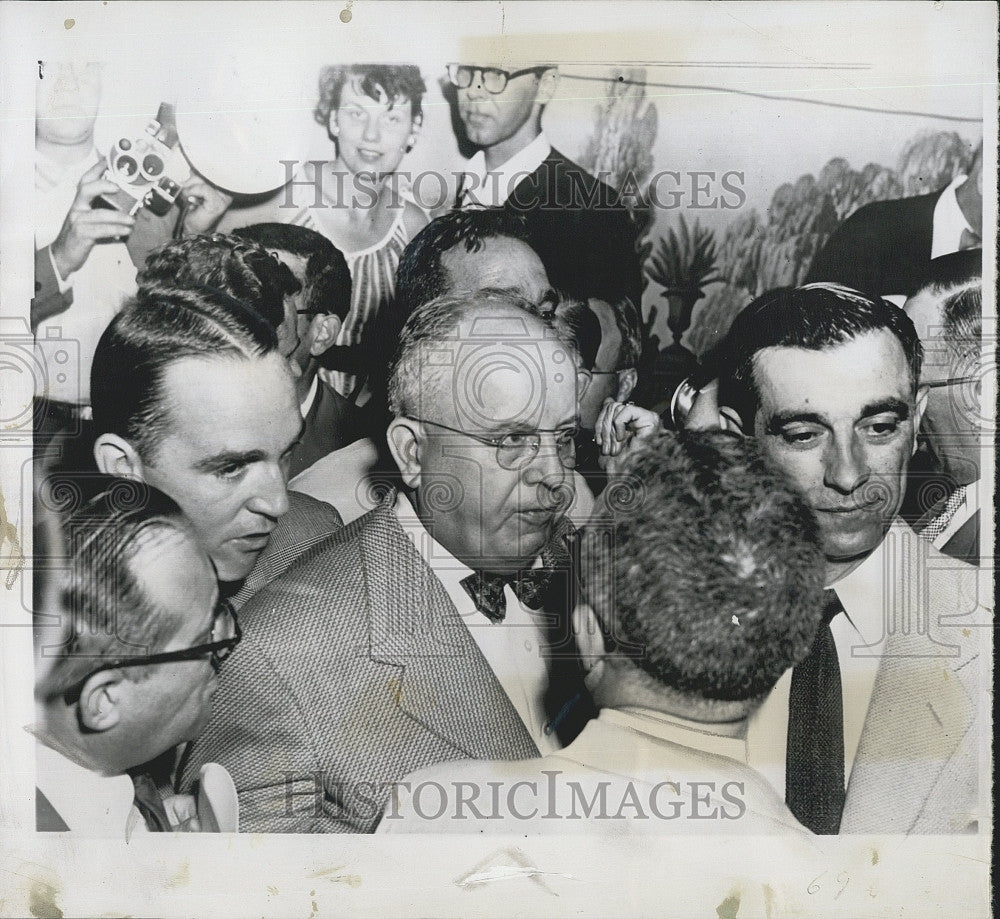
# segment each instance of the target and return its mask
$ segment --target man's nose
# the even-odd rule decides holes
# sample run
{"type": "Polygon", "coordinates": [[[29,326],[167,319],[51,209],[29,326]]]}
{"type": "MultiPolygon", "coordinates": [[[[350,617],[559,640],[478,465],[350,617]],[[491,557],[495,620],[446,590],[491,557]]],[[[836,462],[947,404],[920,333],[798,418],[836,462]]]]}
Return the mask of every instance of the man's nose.
{"type": "Polygon", "coordinates": [[[247,505],[251,511],[276,519],[280,517],[289,510],[289,503],[286,476],[280,465],[272,464],[261,470],[254,493],[247,505]]]}
{"type": "Polygon", "coordinates": [[[848,438],[835,438],[824,460],[824,484],[845,495],[852,493],[870,479],[871,471],[863,446],[859,443],[856,437],[852,436],[848,438]]]}
{"type": "Polygon", "coordinates": [[[546,433],[542,437],[538,452],[529,464],[525,473],[525,480],[528,484],[541,486],[553,492],[559,491],[563,486],[569,472],[560,456],[554,435],[546,433]]]}
{"type": "Polygon", "coordinates": [[[469,86],[463,91],[468,98],[480,99],[488,95],[484,87],[484,78],[481,70],[477,69],[473,73],[473,78],[469,86]]]}

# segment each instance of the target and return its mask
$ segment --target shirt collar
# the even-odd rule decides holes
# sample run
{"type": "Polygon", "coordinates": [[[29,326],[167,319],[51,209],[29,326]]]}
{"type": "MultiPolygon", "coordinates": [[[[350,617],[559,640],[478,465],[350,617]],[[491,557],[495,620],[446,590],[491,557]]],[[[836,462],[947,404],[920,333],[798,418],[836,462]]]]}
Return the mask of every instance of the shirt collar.
{"type": "Polygon", "coordinates": [[[147,828],[133,808],[134,787],[129,775],[104,776],[83,766],[39,740],[36,744],[36,784],[71,831],[83,832],[95,836],[127,838],[132,831],[144,832],[147,828]]]}
{"type": "Polygon", "coordinates": [[[394,512],[398,521],[417,552],[438,578],[450,596],[463,595],[462,580],[473,573],[471,569],[455,557],[434,538],[424,525],[407,496],[399,491],[394,507],[394,512]]]}
{"type": "Polygon", "coordinates": [[[962,232],[967,229],[974,232],[961,210],[957,201],[956,191],[968,178],[964,175],[959,175],[940,195],[935,205],[932,221],[932,236],[931,259],[959,250],[962,232]]]}
{"type": "Polygon", "coordinates": [[[310,388],[305,399],[300,404],[300,413],[303,419],[307,417],[313,406],[317,395],[319,380],[317,373],[313,378],[310,388]]]}
{"type": "Polygon", "coordinates": [[[536,171],[551,153],[553,149],[542,131],[538,136],[499,167],[491,171],[487,177],[484,152],[480,150],[470,159],[464,172],[479,180],[474,189],[463,193],[462,204],[470,204],[483,206],[499,206],[504,204],[513,190],[525,176],[536,171]]]}
{"type": "Polygon", "coordinates": [[[710,726],[646,708],[629,706],[623,708],[600,710],[599,718],[625,728],[685,747],[729,758],[741,762],[746,762],[746,744],[744,739],[717,734],[710,731],[710,726]]]}
{"type": "Polygon", "coordinates": [[[901,540],[911,540],[914,532],[897,516],[879,544],[859,566],[829,586],[835,593],[843,606],[848,620],[867,645],[873,645],[884,638],[884,599],[887,595],[887,578],[898,566],[891,557],[889,547],[901,540]]]}

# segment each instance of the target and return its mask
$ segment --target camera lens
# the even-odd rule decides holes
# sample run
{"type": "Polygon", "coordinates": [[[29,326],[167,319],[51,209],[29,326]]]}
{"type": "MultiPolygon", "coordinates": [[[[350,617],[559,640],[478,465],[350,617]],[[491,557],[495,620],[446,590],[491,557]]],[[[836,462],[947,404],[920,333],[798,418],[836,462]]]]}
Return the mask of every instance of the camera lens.
{"type": "Polygon", "coordinates": [[[130,156],[124,155],[117,158],[114,164],[114,168],[117,173],[125,178],[130,180],[138,174],[139,168],[135,159],[130,156]]]}
{"type": "Polygon", "coordinates": [[[153,179],[159,176],[163,171],[164,165],[162,159],[157,154],[148,154],[143,158],[142,165],[143,173],[146,178],[153,179]]]}

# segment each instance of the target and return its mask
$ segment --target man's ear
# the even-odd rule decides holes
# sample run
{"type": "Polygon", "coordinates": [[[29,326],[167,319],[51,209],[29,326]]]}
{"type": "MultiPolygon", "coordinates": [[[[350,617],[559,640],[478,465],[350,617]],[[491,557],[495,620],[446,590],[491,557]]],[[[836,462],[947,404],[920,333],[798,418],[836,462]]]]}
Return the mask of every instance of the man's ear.
{"type": "Polygon", "coordinates": [[[913,441],[911,451],[911,456],[916,452],[918,444],[918,439],[925,411],[927,406],[929,391],[928,387],[924,386],[918,386],[915,403],[915,410],[913,432],[913,441]]]}
{"type": "Polygon", "coordinates": [[[559,76],[558,71],[554,66],[545,71],[539,78],[539,85],[535,100],[535,104],[544,106],[553,99],[558,82],[559,76]]]}
{"type": "Polygon", "coordinates": [[[390,451],[406,485],[414,489],[419,487],[421,470],[420,453],[422,434],[419,423],[403,417],[397,417],[392,420],[387,429],[387,440],[390,451]]]}
{"type": "Polygon", "coordinates": [[[128,478],[143,480],[143,463],[134,447],[126,440],[117,435],[108,433],[99,436],[95,442],[93,451],[96,464],[101,473],[128,478]]]}
{"type": "Polygon", "coordinates": [[[95,732],[103,732],[118,724],[121,717],[121,704],[124,688],[124,678],[120,670],[105,670],[91,676],[84,682],[79,701],[78,716],[84,729],[95,732]]]}
{"type": "Polygon", "coordinates": [[[629,368],[618,372],[618,387],[616,401],[621,402],[626,402],[631,395],[637,383],[637,372],[636,368],[629,368]]]}
{"type": "Polygon", "coordinates": [[[310,344],[310,356],[319,357],[335,343],[342,326],[342,320],[334,314],[317,314],[311,321],[308,333],[310,344]]]}

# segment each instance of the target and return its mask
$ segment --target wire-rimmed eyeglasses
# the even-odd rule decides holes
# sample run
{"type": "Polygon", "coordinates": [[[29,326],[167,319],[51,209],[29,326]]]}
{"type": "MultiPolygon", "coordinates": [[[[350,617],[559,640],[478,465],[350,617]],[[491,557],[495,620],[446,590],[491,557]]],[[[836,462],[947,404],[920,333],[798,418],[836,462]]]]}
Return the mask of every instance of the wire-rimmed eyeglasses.
{"type": "Polygon", "coordinates": [[[474,434],[426,419],[411,417],[410,420],[434,426],[469,438],[481,444],[494,447],[498,465],[507,470],[518,470],[530,464],[538,454],[541,448],[542,434],[553,434],[557,455],[564,468],[571,469],[576,466],[576,454],[575,439],[578,433],[578,427],[551,429],[536,429],[531,431],[509,432],[490,437],[474,434]]]}

